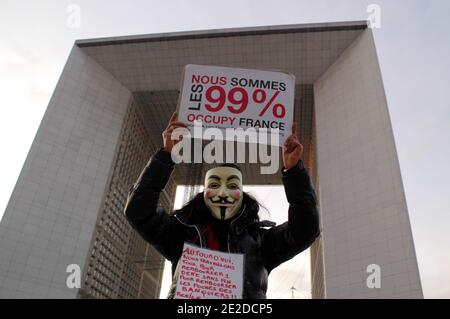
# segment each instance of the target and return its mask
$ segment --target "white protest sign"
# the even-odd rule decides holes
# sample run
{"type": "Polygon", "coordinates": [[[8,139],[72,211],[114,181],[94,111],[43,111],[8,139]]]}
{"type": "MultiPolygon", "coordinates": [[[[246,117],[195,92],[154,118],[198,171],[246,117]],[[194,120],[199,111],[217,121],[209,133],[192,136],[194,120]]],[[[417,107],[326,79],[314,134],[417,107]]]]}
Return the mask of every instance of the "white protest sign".
{"type": "MultiPolygon", "coordinates": [[[[203,128],[218,128],[222,130],[224,139],[228,139],[225,132],[226,128],[242,128],[243,130],[252,129],[280,135],[279,142],[280,146],[290,134],[294,115],[294,104],[295,76],[290,73],[258,70],[212,66],[195,65],[191,64],[185,66],[181,91],[178,108],[178,120],[187,124],[193,136],[194,121],[200,121],[203,128]]],[[[268,139],[267,143],[259,141],[259,143],[274,144],[268,139]]]]}
{"type": "Polygon", "coordinates": [[[241,299],[243,287],[243,275],[244,255],[240,254],[233,254],[205,249],[185,243],[183,249],[182,255],[178,263],[176,272],[177,280],[177,284],[174,299],[241,299]]]}

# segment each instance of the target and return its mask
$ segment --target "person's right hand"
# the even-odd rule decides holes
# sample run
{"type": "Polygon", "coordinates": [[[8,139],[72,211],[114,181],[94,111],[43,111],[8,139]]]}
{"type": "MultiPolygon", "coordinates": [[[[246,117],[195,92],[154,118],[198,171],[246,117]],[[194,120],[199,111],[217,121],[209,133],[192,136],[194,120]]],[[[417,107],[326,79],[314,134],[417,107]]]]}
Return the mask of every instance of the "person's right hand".
{"type": "Polygon", "coordinates": [[[187,129],[187,125],[181,122],[177,121],[178,116],[177,112],[174,112],[171,117],[169,121],[168,125],[162,134],[163,138],[164,145],[164,149],[165,151],[170,153],[171,152],[174,145],[178,143],[181,139],[180,136],[176,136],[176,139],[172,140],[172,133],[175,129],[179,128],[183,128],[187,129]]]}

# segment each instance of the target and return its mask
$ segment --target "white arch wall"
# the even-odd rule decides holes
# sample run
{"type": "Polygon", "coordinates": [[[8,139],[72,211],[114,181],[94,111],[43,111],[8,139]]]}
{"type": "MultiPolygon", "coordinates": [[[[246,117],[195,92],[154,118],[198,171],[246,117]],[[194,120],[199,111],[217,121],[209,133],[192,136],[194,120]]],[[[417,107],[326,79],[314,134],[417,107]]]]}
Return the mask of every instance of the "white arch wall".
{"type": "Polygon", "coordinates": [[[321,196],[320,201],[323,229],[323,237],[325,284],[325,294],[327,298],[423,298],[410,224],[391,124],[374,42],[371,30],[367,29],[352,43],[336,61],[314,84],[317,137],[318,174],[321,196]],[[367,274],[366,269],[369,264],[378,264],[381,268],[381,288],[369,289],[366,284],[367,274]]]}
{"type": "Polygon", "coordinates": [[[68,289],[66,285],[66,268],[68,264],[77,264],[83,269],[99,209],[103,201],[103,193],[108,180],[124,116],[131,93],[108,72],[78,47],[74,46],[60,78],[33,143],[0,225],[0,298],[76,298],[78,289],[68,289]]]}

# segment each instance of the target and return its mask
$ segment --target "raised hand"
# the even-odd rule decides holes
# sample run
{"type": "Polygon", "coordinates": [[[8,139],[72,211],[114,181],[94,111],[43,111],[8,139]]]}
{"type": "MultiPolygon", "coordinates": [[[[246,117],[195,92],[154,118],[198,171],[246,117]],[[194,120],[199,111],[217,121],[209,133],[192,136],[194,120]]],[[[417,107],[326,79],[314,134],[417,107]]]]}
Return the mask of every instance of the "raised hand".
{"type": "Polygon", "coordinates": [[[179,137],[181,136],[175,136],[175,139],[172,139],[172,134],[175,129],[179,128],[183,128],[187,129],[187,125],[181,122],[177,121],[178,117],[178,116],[177,112],[174,112],[171,117],[169,121],[168,125],[162,134],[163,138],[164,146],[164,150],[170,153],[172,150],[173,146],[183,139],[179,137]]]}
{"type": "Polygon", "coordinates": [[[292,126],[292,133],[286,140],[283,146],[283,161],[285,169],[288,170],[296,165],[301,158],[303,154],[303,145],[299,141],[297,135],[297,125],[295,121],[292,126]]]}

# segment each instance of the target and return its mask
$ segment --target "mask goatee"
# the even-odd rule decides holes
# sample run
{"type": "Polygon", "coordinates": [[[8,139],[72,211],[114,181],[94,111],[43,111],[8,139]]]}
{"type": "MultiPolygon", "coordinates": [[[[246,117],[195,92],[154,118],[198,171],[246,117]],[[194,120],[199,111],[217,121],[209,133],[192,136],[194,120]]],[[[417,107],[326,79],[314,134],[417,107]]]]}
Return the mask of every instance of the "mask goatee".
{"type": "Polygon", "coordinates": [[[221,221],[224,221],[225,217],[226,207],[222,206],[220,208],[221,221]]]}

